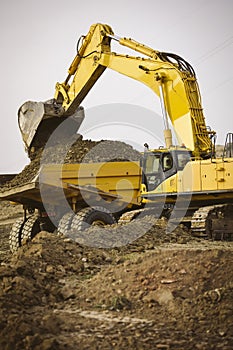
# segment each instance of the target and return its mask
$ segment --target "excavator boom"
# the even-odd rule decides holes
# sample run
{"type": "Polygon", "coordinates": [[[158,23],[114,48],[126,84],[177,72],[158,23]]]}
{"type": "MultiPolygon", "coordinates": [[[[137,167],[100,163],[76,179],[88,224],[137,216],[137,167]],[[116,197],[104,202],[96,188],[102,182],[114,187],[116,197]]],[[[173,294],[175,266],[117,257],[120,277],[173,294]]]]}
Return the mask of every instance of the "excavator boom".
{"type": "MultiPolygon", "coordinates": [[[[46,129],[48,137],[64,119],[74,115],[87,94],[105,70],[109,68],[144,84],[148,86],[160,98],[166,127],[170,119],[180,144],[183,144],[192,151],[195,157],[208,158],[212,151],[212,143],[210,138],[214,135],[214,131],[209,131],[205,123],[199,90],[194,71],[190,64],[177,55],[158,51],[139,43],[134,40],[115,36],[110,26],[103,24],[93,24],[87,35],[79,39],[77,53],[68,70],[68,75],[63,83],[57,83],[53,103],[45,104],[28,102],[19,109],[19,125],[28,153],[34,147],[43,146],[47,138],[43,134],[46,129]],[[116,40],[119,44],[138,52],[145,57],[137,57],[126,55],[122,55],[112,52],[110,46],[111,40],[116,40]]],[[[84,116],[78,118],[77,129],[81,123],[84,116]]],[[[168,144],[171,145],[171,139],[168,144]]]]}

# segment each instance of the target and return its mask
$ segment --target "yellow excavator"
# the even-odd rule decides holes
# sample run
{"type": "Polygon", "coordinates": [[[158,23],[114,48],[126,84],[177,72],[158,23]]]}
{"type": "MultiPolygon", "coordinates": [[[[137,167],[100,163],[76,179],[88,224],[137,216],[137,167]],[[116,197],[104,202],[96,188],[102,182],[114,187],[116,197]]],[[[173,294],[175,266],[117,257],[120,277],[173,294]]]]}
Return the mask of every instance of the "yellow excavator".
{"type": "Polygon", "coordinates": [[[139,204],[135,211],[128,207],[119,220],[121,223],[128,222],[144,211],[150,211],[162,206],[164,215],[175,221],[185,223],[191,227],[194,234],[222,238],[233,236],[233,137],[233,133],[228,133],[222,157],[216,158],[215,145],[216,133],[206,126],[197,79],[194,70],[190,64],[178,55],[155,50],[132,39],[115,36],[110,26],[105,24],[95,24],[90,27],[88,34],[80,37],[77,47],[77,53],[68,70],[68,74],[64,82],[56,84],[54,99],[44,102],[35,102],[29,101],[23,104],[19,110],[19,126],[27,152],[31,158],[38,148],[43,147],[55,129],[68,117],[72,119],[72,127],[67,132],[66,138],[76,133],[84,118],[84,112],[81,104],[85,97],[102,74],[108,68],[146,85],[159,97],[165,126],[164,135],[166,147],[157,149],[146,149],[142,156],[140,164],[142,170],[138,198],[139,204]],[[123,55],[111,51],[110,45],[112,40],[140,54],[140,56],[123,55]],[[169,127],[169,121],[175,131],[178,145],[173,145],[172,132],[169,127]]]}

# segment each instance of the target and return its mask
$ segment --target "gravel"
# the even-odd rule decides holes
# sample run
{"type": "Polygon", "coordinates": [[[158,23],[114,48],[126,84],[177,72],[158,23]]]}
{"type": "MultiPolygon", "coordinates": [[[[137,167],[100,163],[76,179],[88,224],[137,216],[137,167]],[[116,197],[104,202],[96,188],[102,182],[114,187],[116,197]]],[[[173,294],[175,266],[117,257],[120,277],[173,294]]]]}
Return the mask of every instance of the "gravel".
{"type": "Polygon", "coordinates": [[[71,139],[67,142],[58,142],[56,145],[48,147],[44,150],[41,148],[34,154],[30,163],[17,175],[10,181],[0,188],[0,191],[3,192],[15,187],[24,185],[32,181],[38,173],[41,164],[50,164],[84,163],[118,161],[139,161],[141,154],[130,145],[120,141],[103,140],[99,141],[85,140],[81,136],[76,140],[74,142],[70,148],[71,139]]]}

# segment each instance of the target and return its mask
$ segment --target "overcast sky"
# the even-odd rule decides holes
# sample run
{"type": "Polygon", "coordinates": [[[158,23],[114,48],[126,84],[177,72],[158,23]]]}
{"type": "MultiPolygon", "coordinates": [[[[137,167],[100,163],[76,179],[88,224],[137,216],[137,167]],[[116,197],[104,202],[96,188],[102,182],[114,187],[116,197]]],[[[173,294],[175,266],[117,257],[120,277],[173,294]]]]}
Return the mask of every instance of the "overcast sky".
{"type": "MultiPolygon", "coordinates": [[[[1,60],[0,71],[1,125],[0,132],[1,154],[0,173],[20,172],[28,162],[19,131],[17,120],[17,110],[26,100],[43,101],[53,97],[55,84],[57,81],[61,82],[65,79],[67,70],[75,54],[77,41],[80,35],[87,33],[91,25],[98,22],[109,24],[116,35],[132,38],[157,50],[176,53],[190,62],[196,71],[201,92],[205,116],[207,124],[218,133],[218,143],[224,143],[226,133],[233,130],[232,100],[233,82],[232,62],[233,56],[233,0],[182,0],[176,1],[168,0],[164,1],[150,0],[139,1],[123,0],[114,1],[108,0],[90,1],[71,0],[67,1],[61,0],[1,0],[0,23],[1,60]]],[[[138,83],[116,73],[112,73],[107,70],[82,104],[86,109],[103,104],[116,103],[136,104],[159,113],[157,100],[150,90],[138,83]]],[[[124,52],[121,47],[118,52],[124,52]]]]}

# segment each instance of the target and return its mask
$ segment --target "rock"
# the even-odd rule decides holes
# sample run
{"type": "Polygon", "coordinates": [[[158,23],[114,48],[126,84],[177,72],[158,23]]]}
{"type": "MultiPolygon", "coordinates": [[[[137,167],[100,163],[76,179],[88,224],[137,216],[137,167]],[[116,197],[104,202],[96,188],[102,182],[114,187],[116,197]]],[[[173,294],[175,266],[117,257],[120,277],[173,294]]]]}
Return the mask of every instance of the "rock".
{"type": "Polygon", "coordinates": [[[50,338],[48,339],[44,339],[41,344],[37,346],[36,345],[35,350],[57,350],[59,347],[59,345],[56,339],[54,338],[50,338]]]}
{"type": "Polygon", "coordinates": [[[61,288],[60,293],[63,299],[66,300],[68,299],[73,298],[75,297],[75,293],[73,288],[68,285],[65,285],[65,286],[61,288]]]}
{"type": "Polygon", "coordinates": [[[168,304],[173,301],[174,298],[171,291],[168,289],[162,288],[160,289],[149,291],[147,295],[143,297],[143,301],[150,302],[156,302],[162,306],[168,304]]]}
{"type": "Polygon", "coordinates": [[[47,267],[46,265],[46,272],[49,273],[53,273],[54,271],[54,269],[52,265],[48,265],[47,267]]]}

